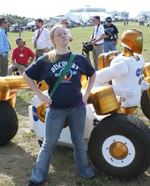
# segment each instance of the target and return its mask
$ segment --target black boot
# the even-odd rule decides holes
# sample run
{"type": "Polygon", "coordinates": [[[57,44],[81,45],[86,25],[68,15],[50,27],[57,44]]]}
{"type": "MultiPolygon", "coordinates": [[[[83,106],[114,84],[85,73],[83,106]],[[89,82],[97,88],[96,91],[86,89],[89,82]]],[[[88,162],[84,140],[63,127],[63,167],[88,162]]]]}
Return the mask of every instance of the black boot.
{"type": "Polygon", "coordinates": [[[35,186],[40,185],[36,183],[30,180],[31,181],[29,181],[27,186],[35,186]]]}

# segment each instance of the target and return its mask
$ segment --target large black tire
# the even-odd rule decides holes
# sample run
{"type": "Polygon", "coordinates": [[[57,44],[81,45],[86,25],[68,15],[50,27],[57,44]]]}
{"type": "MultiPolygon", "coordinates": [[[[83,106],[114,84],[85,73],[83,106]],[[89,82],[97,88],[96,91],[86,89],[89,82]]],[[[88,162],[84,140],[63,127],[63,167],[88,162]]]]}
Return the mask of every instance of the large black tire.
{"type": "Polygon", "coordinates": [[[0,146],[2,146],[9,142],[16,134],[18,130],[18,121],[16,113],[12,106],[11,106],[9,102],[5,101],[0,101],[0,146]]]}
{"type": "Polygon", "coordinates": [[[126,114],[115,114],[104,119],[96,125],[91,134],[88,145],[88,151],[90,159],[95,168],[108,176],[121,180],[131,180],[144,173],[145,170],[147,170],[150,164],[150,130],[141,120],[137,118],[132,115],[126,114]]]}
{"type": "Polygon", "coordinates": [[[140,101],[142,111],[145,116],[149,119],[150,119],[150,104],[148,96],[147,91],[143,91],[141,98],[141,103],[140,101]]]}

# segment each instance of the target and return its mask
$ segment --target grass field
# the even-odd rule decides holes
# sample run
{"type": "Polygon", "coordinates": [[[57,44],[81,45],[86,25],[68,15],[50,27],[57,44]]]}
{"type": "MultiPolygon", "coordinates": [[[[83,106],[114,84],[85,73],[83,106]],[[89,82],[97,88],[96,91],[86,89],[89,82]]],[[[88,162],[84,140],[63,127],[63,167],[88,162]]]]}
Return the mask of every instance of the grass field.
{"type": "MultiPolygon", "coordinates": [[[[34,96],[30,89],[25,89],[23,90],[18,90],[17,100],[16,105],[16,112],[18,117],[19,123],[19,129],[17,135],[12,139],[10,143],[0,148],[0,186],[25,186],[30,178],[32,168],[37,157],[39,150],[39,146],[35,134],[29,129],[28,116],[28,107],[31,103],[32,96],[34,96]]],[[[86,181],[78,177],[75,169],[73,157],[72,149],[64,147],[57,146],[54,151],[50,169],[47,180],[42,186],[98,186],[102,185],[107,186],[150,186],[150,169],[147,170],[145,174],[130,182],[120,182],[117,180],[111,179],[101,174],[94,169],[96,174],[96,178],[90,181],[86,181]]],[[[149,47],[150,39],[150,28],[145,26],[139,26],[138,23],[130,23],[130,21],[128,26],[124,26],[123,23],[115,23],[118,28],[119,32],[119,42],[117,46],[117,49],[122,52],[123,48],[120,43],[120,39],[121,35],[125,29],[130,28],[138,28],[143,32],[144,38],[143,56],[144,56],[146,62],[150,62],[150,51],[149,47]]],[[[70,45],[73,52],[82,53],[82,41],[88,41],[92,32],[93,32],[93,27],[86,27],[84,28],[74,28],[70,30],[72,34],[74,40],[70,45]]],[[[34,32],[22,31],[22,37],[26,42],[27,46],[34,50],[31,41],[32,36],[34,32]]],[[[8,33],[12,49],[16,47],[15,40],[19,35],[18,33],[8,33]]],[[[136,110],[135,114],[139,117],[149,125],[150,123],[141,112],[140,107],[136,110]]],[[[9,62],[10,62],[12,50],[9,54],[9,62]]]]}
{"type": "MultiPolygon", "coordinates": [[[[114,23],[117,27],[119,31],[119,38],[117,48],[117,50],[123,52],[123,48],[121,45],[121,40],[120,38],[122,34],[124,31],[125,30],[129,28],[136,28],[141,30],[143,34],[144,40],[143,46],[143,50],[142,54],[144,57],[146,62],[149,62],[150,60],[150,52],[149,48],[150,38],[150,28],[146,26],[138,26],[140,25],[136,22],[129,22],[129,25],[124,26],[122,21],[118,23],[114,23]]],[[[89,39],[93,31],[93,27],[86,27],[82,28],[80,27],[76,27],[78,28],[74,28],[70,29],[73,39],[74,39],[72,43],[70,43],[71,49],[73,52],[82,53],[82,42],[85,41],[89,41],[89,39]]],[[[21,33],[21,37],[26,41],[27,46],[29,46],[34,52],[34,49],[31,40],[32,40],[33,32],[25,31],[21,33]]],[[[18,36],[19,38],[19,33],[8,33],[8,37],[9,37],[12,49],[14,49],[16,46],[15,40],[18,36]]],[[[11,56],[12,50],[11,50],[9,55],[11,59],[11,56]]]]}

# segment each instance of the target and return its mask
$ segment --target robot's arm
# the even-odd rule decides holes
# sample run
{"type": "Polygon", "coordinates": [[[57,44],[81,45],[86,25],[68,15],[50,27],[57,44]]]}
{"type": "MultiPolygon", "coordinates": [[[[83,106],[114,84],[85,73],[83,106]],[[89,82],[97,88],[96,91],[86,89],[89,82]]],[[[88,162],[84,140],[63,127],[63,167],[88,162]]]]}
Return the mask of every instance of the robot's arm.
{"type": "Polygon", "coordinates": [[[146,90],[149,88],[149,83],[147,83],[147,82],[143,80],[141,84],[141,89],[145,91],[146,90]]]}
{"type": "Polygon", "coordinates": [[[115,95],[122,97],[125,97],[130,98],[134,96],[135,94],[135,92],[132,87],[129,87],[124,89],[117,86],[113,86],[111,85],[115,93],[115,95]]]}
{"type": "Polygon", "coordinates": [[[117,86],[112,85],[108,84],[106,84],[99,82],[100,83],[95,82],[93,87],[98,87],[107,86],[111,86],[113,89],[116,96],[123,97],[131,98],[132,97],[135,95],[135,92],[132,87],[124,88],[124,89],[117,86]]]}
{"type": "Polygon", "coordinates": [[[127,64],[123,61],[120,61],[110,66],[103,69],[97,71],[96,74],[96,80],[94,81],[99,82],[107,82],[120,76],[124,75],[128,73],[128,68],[127,64]]]}
{"type": "Polygon", "coordinates": [[[120,88],[120,87],[108,84],[100,83],[102,82],[99,83],[95,82],[93,87],[109,86],[111,86],[113,89],[116,96],[123,97],[131,98],[132,97],[135,95],[135,92],[132,87],[122,88],[120,88]]]}

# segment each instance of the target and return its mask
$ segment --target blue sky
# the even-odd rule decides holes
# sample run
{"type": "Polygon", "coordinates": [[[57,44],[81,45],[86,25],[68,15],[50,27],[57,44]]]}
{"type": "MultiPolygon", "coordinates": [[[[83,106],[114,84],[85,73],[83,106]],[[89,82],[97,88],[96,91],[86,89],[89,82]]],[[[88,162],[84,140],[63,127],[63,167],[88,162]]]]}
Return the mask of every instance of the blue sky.
{"type": "Polygon", "coordinates": [[[18,0],[3,0],[5,1],[1,1],[0,12],[0,14],[4,13],[7,14],[11,14],[21,16],[32,17],[36,18],[40,17],[43,18],[47,18],[58,15],[68,13],[70,9],[83,8],[87,6],[89,6],[95,8],[105,8],[107,12],[108,11],[126,11],[130,13],[130,17],[134,17],[135,16],[142,11],[149,11],[150,9],[147,0],[142,0],[142,3],[138,3],[138,1],[136,0],[123,0],[125,1],[117,0],[111,0],[113,1],[107,0],[52,0],[42,0],[41,2],[37,0],[26,0],[22,1],[18,0]]]}

